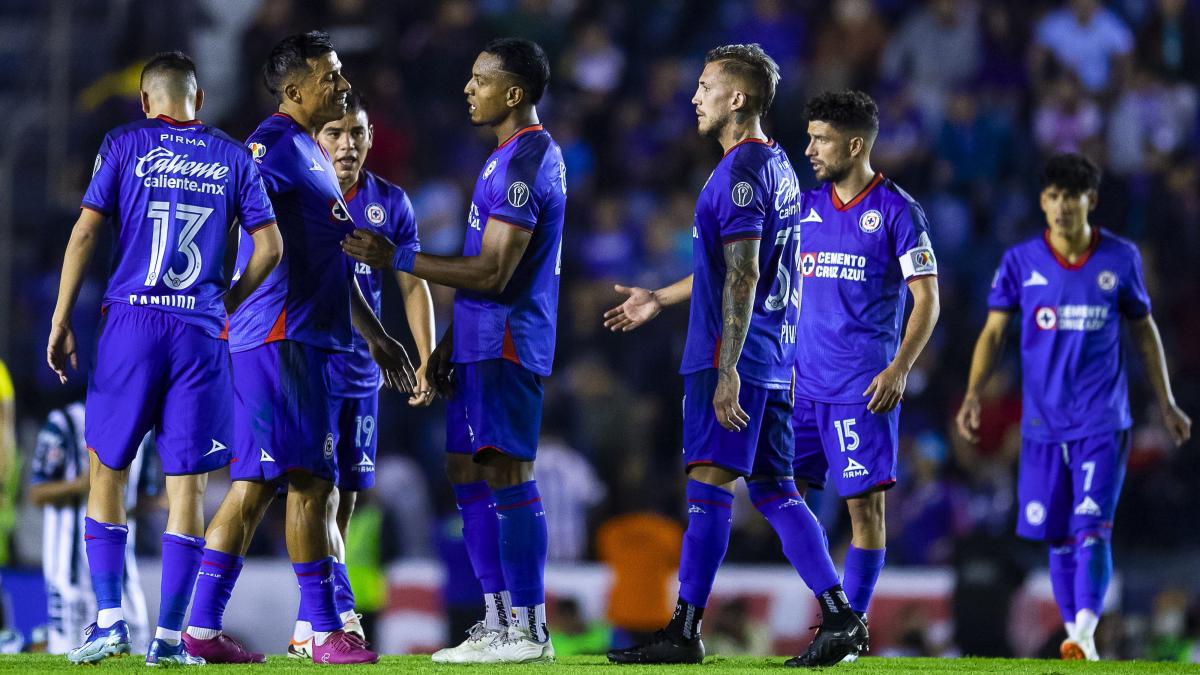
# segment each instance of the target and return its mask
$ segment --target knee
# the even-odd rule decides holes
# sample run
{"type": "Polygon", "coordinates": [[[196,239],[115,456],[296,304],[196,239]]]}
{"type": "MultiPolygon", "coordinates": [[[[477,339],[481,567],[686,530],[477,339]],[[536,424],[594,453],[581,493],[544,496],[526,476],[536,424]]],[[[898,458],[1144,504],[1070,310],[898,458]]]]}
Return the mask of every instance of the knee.
{"type": "Polygon", "coordinates": [[[772,513],[783,507],[797,506],[796,502],[803,502],[803,497],[792,480],[784,480],[772,479],[758,480],[753,477],[747,481],[748,495],[755,508],[765,515],[772,513]]]}
{"type": "Polygon", "coordinates": [[[307,480],[294,480],[289,482],[289,488],[288,497],[289,501],[295,500],[299,502],[301,507],[307,511],[318,511],[324,516],[332,501],[335,488],[332,483],[322,480],[311,479],[307,480]]]}
{"type": "Polygon", "coordinates": [[[853,527],[859,531],[883,532],[885,527],[884,496],[882,492],[875,492],[861,497],[847,500],[848,509],[850,513],[853,527]]]}
{"type": "Polygon", "coordinates": [[[457,485],[473,483],[485,480],[485,476],[483,467],[475,463],[472,455],[453,453],[447,453],[446,473],[450,482],[457,485]]]}
{"type": "Polygon", "coordinates": [[[497,452],[484,450],[481,459],[486,467],[486,479],[493,490],[502,489],[517,486],[534,479],[533,463],[515,459],[507,455],[497,452]]]}

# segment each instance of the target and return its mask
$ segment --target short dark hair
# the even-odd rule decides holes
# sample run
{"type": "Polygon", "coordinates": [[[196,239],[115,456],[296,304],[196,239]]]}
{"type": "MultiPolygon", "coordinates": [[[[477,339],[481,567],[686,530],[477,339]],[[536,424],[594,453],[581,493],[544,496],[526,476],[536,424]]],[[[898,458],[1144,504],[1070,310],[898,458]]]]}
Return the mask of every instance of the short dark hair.
{"type": "Polygon", "coordinates": [[[369,113],[369,103],[365,96],[357,89],[351,89],[346,98],[346,113],[349,114],[360,112],[369,113]]]}
{"type": "Polygon", "coordinates": [[[1052,186],[1057,187],[1070,194],[1076,195],[1091,191],[1098,190],[1101,182],[1101,172],[1097,165],[1085,156],[1077,153],[1061,153],[1053,156],[1048,159],[1043,169],[1041,177],[1041,185],[1043,189],[1052,186]]]}
{"type": "Polygon", "coordinates": [[[497,38],[488,43],[482,51],[500,57],[502,69],[516,78],[518,86],[524,89],[530,103],[536,105],[542,98],[550,80],[550,68],[548,59],[543,49],[535,42],[521,38],[497,38]]]}
{"type": "Polygon", "coordinates": [[[262,69],[263,80],[267,90],[279,100],[283,99],[283,89],[289,79],[299,71],[308,72],[311,68],[308,59],[319,57],[334,50],[328,33],[320,31],[310,31],[305,33],[291,35],[283,39],[273,47],[262,69]]]}
{"type": "Polygon", "coordinates": [[[808,102],[805,109],[805,117],[808,122],[821,121],[829,124],[840,131],[849,131],[864,134],[869,143],[879,131],[879,115],[877,105],[868,94],[857,90],[845,90],[838,92],[825,92],[815,97],[808,102]]]}
{"type": "Polygon", "coordinates": [[[708,52],[705,57],[705,64],[716,62],[720,63],[726,73],[742,80],[748,84],[753,91],[744,92],[747,96],[749,110],[758,115],[765,115],[772,105],[780,75],[778,64],[756,43],[750,44],[733,44],[716,47],[708,52]]]}
{"type": "Polygon", "coordinates": [[[144,66],[140,76],[140,85],[144,86],[146,79],[157,75],[173,75],[185,80],[189,79],[198,86],[198,82],[195,63],[190,57],[179,50],[156,53],[144,66]]]}

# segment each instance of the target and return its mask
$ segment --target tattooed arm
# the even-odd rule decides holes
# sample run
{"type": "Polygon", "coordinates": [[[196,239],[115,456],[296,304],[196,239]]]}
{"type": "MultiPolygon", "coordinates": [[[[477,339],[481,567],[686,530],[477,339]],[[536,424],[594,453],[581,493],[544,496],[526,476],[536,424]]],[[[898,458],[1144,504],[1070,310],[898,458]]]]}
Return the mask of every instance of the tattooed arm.
{"type": "Polygon", "coordinates": [[[748,331],[759,273],[758,262],[760,243],[758,239],[745,239],[724,245],[724,257],[727,268],[722,296],[722,330],[718,361],[718,381],[713,401],[716,417],[721,426],[731,431],[740,431],[748,425],[749,417],[739,404],[740,378],[736,369],[748,331]]]}

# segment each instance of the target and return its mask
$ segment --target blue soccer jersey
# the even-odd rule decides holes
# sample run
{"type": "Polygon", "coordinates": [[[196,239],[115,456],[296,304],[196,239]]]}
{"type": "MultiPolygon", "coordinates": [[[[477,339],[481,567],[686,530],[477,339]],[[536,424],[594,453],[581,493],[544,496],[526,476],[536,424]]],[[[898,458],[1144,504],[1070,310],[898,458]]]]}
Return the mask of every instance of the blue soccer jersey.
{"type": "Polygon", "coordinates": [[[751,139],[734,146],[727,152],[706,183],[697,201],[693,231],[693,283],[687,340],[680,370],[683,375],[717,367],[722,337],[722,302],[726,271],[724,246],[740,240],[760,238],[759,273],[751,320],[737,369],[740,376],[750,383],[769,389],[783,389],[791,387],[799,296],[796,253],[801,204],[798,180],[785,152],[777,143],[751,139]]]}
{"type": "MultiPolygon", "coordinates": [[[[410,200],[402,189],[367,171],[363,171],[358,182],[344,195],[351,218],[356,224],[385,236],[399,248],[420,251],[415,215],[410,200]]],[[[377,391],[381,383],[381,375],[378,367],[370,355],[366,341],[356,331],[353,335],[354,351],[334,354],[330,363],[334,395],[348,397],[362,397],[377,391]]],[[[385,281],[383,272],[357,262],[355,272],[360,288],[377,316],[382,317],[382,286],[385,281]]],[[[395,274],[389,270],[387,277],[395,274]]]]}
{"type": "MultiPolygon", "coordinates": [[[[266,119],[246,141],[258,166],[277,218],[284,244],[282,261],[229,319],[230,351],[238,352],[287,338],[326,350],[349,351],[353,349],[350,297],[353,262],[340,248],[341,240],[355,229],[327,154],[307,130],[286,114],[276,113],[266,119]]],[[[243,271],[253,251],[253,239],[243,234],[237,259],[237,271],[243,271]]]]}
{"type": "Polygon", "coordinates": [[[1011,248],[1004,254],[987,301],[991,310],[1016,313],[1020,317],[1023,384],[1022,436],[1028,441],[1061,442],[1129,428],[1132,423],[1123,350],[1121,346],[1120,318],[1138,319],[1150,314],[1150,302],[1143,280],[1140,256],[1134,243],[1094,227],[1091,248],[1074,264],[1069,263],[1051,248],[1046,232],[1011,248]]]}
{"type": "Polygon", "coordinates": [[[226,289],[225,254],[228,228],[236,219],[247,233],[276,221],[259,173],[244,146],[222,132],[199,121],[181,122],[161,116],[120,126],[106,134],[95,161],[92,178],[81,206],[114,218],[116,243],[104,302],[148,306],[168,312],[182,321],[200,327],[213,338],[220,335],[227,316],[221,299],[226,289]]]}
{"type": "Polygon", "coordinates": [[[540,124],[521,129],[492,152],[477,180],[470,207],[463,256],[475,256],[481,253],[484,231],[489,218],[531,232],[531,239],[506,288],[499,295],[459,290],[454,303],[453,362],[467,363],[504,358],[544,377],[550,373],[554,354],[562,242],[566,195],[566,173],[560,149],[540,124]]]}
{"type": "Polygon", "coordinates": [[[803,281],[796,356],[796,397],[836,404],[865,403],[863,394],[874,377],[891,363],[900,344],[907,281],[938,273],[924,211],[912,197],[878,173],[861,194],[844,204],[829,183],[805,193],[804,206],[807,211],[800,220],[800,270],[803,281]]]}

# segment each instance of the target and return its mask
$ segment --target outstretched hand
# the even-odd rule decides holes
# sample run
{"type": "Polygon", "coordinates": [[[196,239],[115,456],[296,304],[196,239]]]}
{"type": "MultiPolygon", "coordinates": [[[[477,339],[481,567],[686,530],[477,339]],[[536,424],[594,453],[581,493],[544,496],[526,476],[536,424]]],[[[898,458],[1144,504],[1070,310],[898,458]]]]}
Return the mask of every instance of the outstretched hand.
{"type": "Polygon", "coordinates": [[[47,347],[47,364],[57,375],[64,385],[68,381],[67,370],[68,363],[72,370],[78,371],[78,363],[75,337],[71,326],[54,325],[51,330],[47,347]]]}
{"type": "Polygon", "coordinates": [[[351,257],[375,269],[391,269],[396,251],[396,246],[387,238],[379,234],[363,228],[358,228],[346,236],[341,243],[342,250],[351,257]]]}
{"type": "Polygon", "coordinates": [[[619,284],[614,286],[614,290],[629,297],[621,305],[604,312],[604,325],[612,331],[628,332],[637,328],[654,318],[662,311],[662,305],[653,291],[638,287],[627,287],[619,284]]]}
{"type": "Polygon", "coordinates": [[[416,376],[410,359],[404,347],[397,341],[389,337],[368,342],[368,348],[373,359],[379,366],[383,374],[385,386],[410,394],[416,391],[418,387],[416,376]]]}

